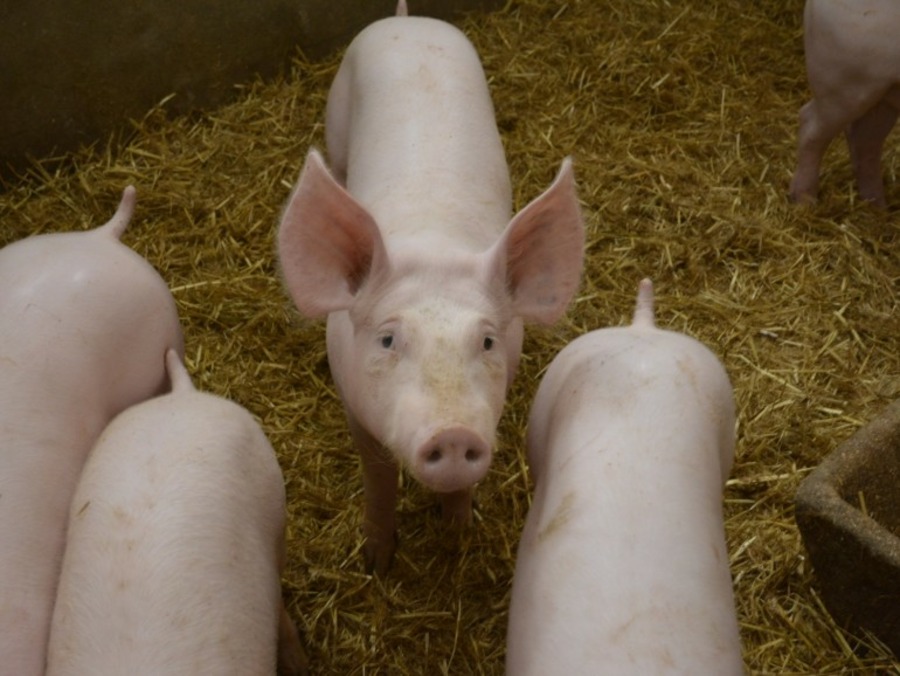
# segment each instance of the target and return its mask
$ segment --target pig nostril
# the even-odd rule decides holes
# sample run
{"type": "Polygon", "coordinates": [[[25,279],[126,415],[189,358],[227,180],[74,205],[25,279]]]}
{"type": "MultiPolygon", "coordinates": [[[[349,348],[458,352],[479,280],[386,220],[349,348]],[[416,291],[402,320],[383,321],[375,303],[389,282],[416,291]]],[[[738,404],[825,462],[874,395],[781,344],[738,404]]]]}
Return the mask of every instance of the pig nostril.
{"type": "Polygon", "coordinates": [[[440,448],[433,448],[430,452],[426,457],[426,462],[430,464],[435,464],[441,461],[442,455],[440,448]]]}
{"type": "Polygon", "coordinates": [[[476,462],[481,458],[481,454],[478,450],[470,448],[466,452],[465,457],[466,461],[471,463],[476,462]]]}

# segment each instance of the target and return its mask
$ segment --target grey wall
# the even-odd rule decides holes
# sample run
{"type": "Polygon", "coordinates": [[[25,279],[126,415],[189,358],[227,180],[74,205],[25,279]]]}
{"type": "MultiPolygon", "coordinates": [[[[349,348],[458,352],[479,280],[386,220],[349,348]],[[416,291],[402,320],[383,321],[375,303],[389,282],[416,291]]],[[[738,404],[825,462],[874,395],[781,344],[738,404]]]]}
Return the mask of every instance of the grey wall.
{"type": "MultiPolygon", "coordinates": [[[[257,74],[270,77],[285,67],[299,46],[309,58],[319,58],[346,44],[356,32],[373,20],[394,13],[394,0],[0,0],[0,174],[8,175],[25,165],[27,157],[44,158],[108,136],[110,132],[127,127],[129,119],[139,118],[170,93],[176,94],[166,109],[176,113],[216,106],[234,97],[234,84],[250,80],[257,74]]],[[[410,13],[452,19],[464,11],[497,8],[502,0],[409,0],[410,13]]]]}

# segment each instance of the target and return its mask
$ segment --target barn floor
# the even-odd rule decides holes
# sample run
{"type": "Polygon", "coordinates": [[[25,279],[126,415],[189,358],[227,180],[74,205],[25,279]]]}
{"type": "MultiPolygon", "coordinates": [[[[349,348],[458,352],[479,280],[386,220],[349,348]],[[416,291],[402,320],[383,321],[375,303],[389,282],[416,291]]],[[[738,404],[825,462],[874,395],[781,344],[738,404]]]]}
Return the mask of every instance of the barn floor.
{"type": "Polygon", "coordinates": [[[361,476],[327,367],[323,325],[298,319],[280,285],[274,257],[274,233],[280,211],[311,144],[323,147],[323,103],[338,60],[310,63],[298,57],[292,73],[279,82],[247,84],[236,103],[204,115],[170,118],[161,107],[137,122],[129,139],[83,150],[53,170],[38,166],[0,195],[0,245],[39,232],[85,229],[108,220],[126,183],[138,187],[138,213],[124,240],[160,270],[176,297],[186,336],[188,366],[198,386],[241,403],[258,417],[278,453],[286,480],[290,526],[284,592],[306,642],[315,674],[500,674],[516,544],[528,506],[530,484],[522,444],[528,408],[542,369],[566,342],[584,331],[629,321],[638,280],[649,275],[656,285],[658,326],[694,335],[721,356],[732,380],[739,410],[738,457],[725,491],[726,528],[747,672],[755,674],[900,673],[900,665],[870,636],[854,636],[836,627],[827,613],[793,518],[793,497],[798,484],[823,457],[900,395],[900,315],[897,311],[900,153],[893,134],[884,161],[890,209],[880,213],[857,200],[844,144],[836,143],[826,157],[818,206],[797,209],[785,199],[794,161],[797,111],[808,95],[802,53],[801,0],[670,2],[663,0],[510,1],[502,11],[459,22],[482,55],[506,148],[519,208],[550,183],[563,156],[572,154],[589,235],[583,285],[565,320],[553,328],[529,330],[521,369],[503,417],[495,463],[479,490],[476,524],[459,536],[444,532],[431,495],[406,479],[400,494],[401,545],[392,572],[383,581],[363,574],[360,547],[361,476]]]}

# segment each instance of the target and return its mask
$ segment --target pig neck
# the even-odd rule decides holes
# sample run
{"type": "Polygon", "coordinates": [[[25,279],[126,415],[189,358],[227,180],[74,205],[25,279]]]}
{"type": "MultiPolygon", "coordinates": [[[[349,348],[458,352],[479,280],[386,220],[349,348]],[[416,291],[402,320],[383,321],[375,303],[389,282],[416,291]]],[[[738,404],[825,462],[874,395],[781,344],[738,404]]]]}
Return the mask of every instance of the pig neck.
{"type": "Polygon", "coordinates": [[[382,234],[388,255],[391,260],[406,258],[413,260],[426,255],[437,264],[447,254],[453,255],[458,252],[479,253],[490,247],[496,240],[509,219],[509,204],[502,199],[484,200],[475,205],[463,199],[454,201],[450,190],[438,196],[424,192],[417,194],[419,187],[409,186],[392,193],[405,196],[398,204],[388,200],[367,204],[382,234]]]}

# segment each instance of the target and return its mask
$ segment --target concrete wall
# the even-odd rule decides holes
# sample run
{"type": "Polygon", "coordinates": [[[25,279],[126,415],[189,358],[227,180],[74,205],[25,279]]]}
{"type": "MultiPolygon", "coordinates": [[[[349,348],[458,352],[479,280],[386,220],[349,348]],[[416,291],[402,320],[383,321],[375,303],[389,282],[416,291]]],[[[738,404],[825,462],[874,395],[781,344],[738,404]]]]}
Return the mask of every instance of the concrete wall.
{"type": "MultiPolygon", "coordinates": [[[[166,109],[176,113],[212,107],[232,99],[235,83],[250,81],[254,75],[272,76],[288,64],[298,45],[309,58],[319,58],[346,44],[356,32],[373,20],[394,13],[394,0],[0,0],[0,174],[7,175],[26,164],[26,157],[43,158],[107,137],[110,132],[126,127],[129,119],[138,118],[169,94],[176,94],[166,109]]],[[[501,0],[410,0],[410,13],[452,19],[464,11],[499,7],[501,0]]]]}

